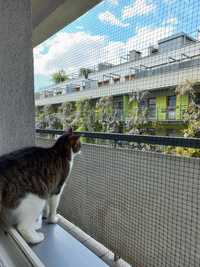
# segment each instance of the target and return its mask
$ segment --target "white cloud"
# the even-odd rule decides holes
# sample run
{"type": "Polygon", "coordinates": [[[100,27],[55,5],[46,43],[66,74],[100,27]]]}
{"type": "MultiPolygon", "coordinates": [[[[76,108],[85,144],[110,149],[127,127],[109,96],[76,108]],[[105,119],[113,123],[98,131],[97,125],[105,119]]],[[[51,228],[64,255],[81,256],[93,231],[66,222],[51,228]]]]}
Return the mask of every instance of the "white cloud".
{"type": "Polygon", "coordinates": [[[124,7],[122,11],[122,16],[125,20],[125,18],[129,18],[135,16],[141,16],[147,14],[151,12],[155,9],[156,6],[151,2],[150,2],[147,0],[134,0],[132,4],[124,7]]]}
{"type": "Polygon", "coordinates": [[[128,23],[124,23],[119,20],[115,15],[108,11],[104,11],[106,12],[100,13],[98,17],[101,22],[107,23],[115,26],[122,27],[128,27],[129,25],[128,23]]]}
{"type": "Polygon", "coordinates": [[[173,33],[173,27],[169,26],[155,28],[151,27],[144,27],[136,29],[136,34],[126,41],[109,41],[106,36],[94,35],[81,31],[73,33],[61,32],[58,33],[41,45],[35,48],[34,49],[34,69],[35,75],[49,76],[54,72],[60,69],[65,69],[67,73],[77,72],[82,67],[90,67],[96,65],[101,62],[109,62],[115,64],[119,64],[120,56],[127,54],[130,50],[134,49],[142,51],[146,56],[148,45],[155,45],[159,39],[165,38],[173,33]]]}
{"type": "Polygon", "coordinates": [[[35,75],[40,74],[40,75],[49,76],[54,72],[60,69],[65,69],[67,73],[77,72],[80,67],[88,67],[93,66],[99,63],[104,61],[108,61],[113,63],[117,63],[119,50],[125,47],[123,42],[109,42],[105,36],[96,35],[92,35],[88,33],[84,32],[69,33],[63,32],[59,32],[54,36],[43,44],[35,48],[34,49],[34,69],[35,75]],[[46,50],[46,53],[43,52],[46,50]]]}
{"type": "Polygon", "coordinates": [[[106,1],[113,5],[118,5],[118,3],[119,5],[118,0],[108,0],[106,1]]]}
{"type": "Polygon", "coordinates": [[[158,41],[159,40],[168,36],[172,34],[173,32],[173,28],[170,26],[160,27],[155,28],[151,27],[146,27],[138,28],[136,32],[136,35],[130,38],[129,39],[126,44],[127,50],[129,51],[133,49],[138,50],[143,50],[143,55],[146,55],[148,50],[148,47],[151,45],[156,45],[158,41]]]}
{"type": "Polygon", "coordinates": [[[172,18],[168,18],[163,21],[163,24],[168,24],[175,25],[179,22],[178,21],[176,17],[170,17],[172,18]]]}
{"type": "Polygon", "coordinates": [[[164,0],[164,2],[168,5],[170,5],[174,3],[175,2],[177,1],[175,0],[164,0]]]}

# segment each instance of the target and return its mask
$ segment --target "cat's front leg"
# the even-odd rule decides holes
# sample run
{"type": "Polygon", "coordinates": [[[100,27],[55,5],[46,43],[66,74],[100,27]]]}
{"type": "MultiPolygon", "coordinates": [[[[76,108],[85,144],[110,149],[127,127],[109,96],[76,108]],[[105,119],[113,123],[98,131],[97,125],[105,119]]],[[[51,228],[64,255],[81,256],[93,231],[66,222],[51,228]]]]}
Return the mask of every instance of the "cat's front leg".
{"type": "Polygon", "coordinates": [[[48,222],[51,223],[57,223],[58,221],[57,210],[59,203],[61,194],[56,194],[52,195],[49,199],[49,213],[48,222]]]}
{"type": "Polygon", "coordinates": [[[40,198],[36,195],[29,193],[21,202],[18,207],[14,210],[12,211],[17,220],[17,228],[20,233],[23,237],[28,243],[35,244],[41,242],[44,238],[44,234],[42,233],[36,232],[36,222],[40,216],[40,214],[41,214],[45,204],[45,200],[40,198]]]}
{"type": "Polygon", "coordinates": [[[41,216],[45,219],[48,219],[50,213],[49,202],[49,198],[46,202],[43,212],[43,216],[41,216]]]}

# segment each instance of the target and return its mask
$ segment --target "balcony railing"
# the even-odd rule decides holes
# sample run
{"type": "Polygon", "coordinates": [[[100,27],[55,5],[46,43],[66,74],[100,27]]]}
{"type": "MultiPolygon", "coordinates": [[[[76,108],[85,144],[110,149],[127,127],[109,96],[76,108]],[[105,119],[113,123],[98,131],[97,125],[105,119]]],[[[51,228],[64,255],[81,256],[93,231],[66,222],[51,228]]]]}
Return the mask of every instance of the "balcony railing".
{"type": "Polygon", "coordinates": [[[183,106],[185,107],[174,107],[162,108],[148,109],[147,112],[147,117],[149,121],[166,121],[170,122],[182,121],[183,123],[184,119],[184,115],[187,109],[187,106],[183,106]]]}
{"type": "Polygon", "coordinates": [[[166,119],[169,120],[176,120],[176,107],[169,107],[168,109],[167,107],[166,114],[166,119]]]}
{"type": "MultiPolygon", "coordinates": [[[[184,115],[187,109],[187,106],[175,107],[162,108],[150,107],[152,108],[145,107],[141,108],[140,111],[142,113],[146,108],[146,115],[144,114],[146,117],[148,121],[152,121],[175,122],[183,122],[184,120],[184,115]]],[[[138,109],[137,108],[133,110],[133,114],[137,114],[138,109]]],[[[140,113],[140,115],[137,116],[143,116],[140,113]]]]}
{"type": "MultiPolygon", "coordinates": [[[[86,81],[87,86],[81,86],[81,82],[80,84],[80,88],[84,91],[97,89],[99,87],[114,86],[135,80],[151,77],[152,77],[165,74],[177,72],[182,70],[195,68],[200,66],[200,55],[195,55],[189,59],[185,60],[179,60],[171,63],[167,62],[163,63],[159,65],[151,66],[146,69],[139,69],[141,68],[136,69],[134,74],[130,75],[125,75],[124,79],[121,79],[116,82],[118,83],[110,83],[110,80],[102,81],[88,80],[84,80],[85,83],[86,81]],[[131,79],[127,79],[126,77],[132,77],[131,79]]],[[[64,84],[66,85],[61,85],[60,88],[62,88],[62,94],[67,95],[65,94],[70,94],[78,92],[75,87],[70,84],[64,84]]],[[[55,88],[59,89],[59,85],[58,84],[55,88]]],[[[52,98],[52,95],[48,96],[52,98]]]]}
{"type": "MultiPolygon", "coordinates": [[[[60,207],[60,213],[90,235],[127,261],[133,266],[146,266],[150,267],[161,266],[200,266],[199,246],[200,242],[199,232],[200,210],[200,200],[199,195],[200,185],[199,181],[200,173],[200,159],[173,155],[166,155],[167,148],[172,146],[179,149],[194,148],[200,150],[200,139],[133,135],[81,132],[81,136],[88,142],[92,140],[94,144],[84,143],[82,147],[82,155],[75,162],[70,179],[64,191],[60,207]]],[[[46,146],[54,143],[54,138],[45,139],[45,135],[55,136],[64,133],[61,131],[37,130],[37,142],[46,146]]]]}

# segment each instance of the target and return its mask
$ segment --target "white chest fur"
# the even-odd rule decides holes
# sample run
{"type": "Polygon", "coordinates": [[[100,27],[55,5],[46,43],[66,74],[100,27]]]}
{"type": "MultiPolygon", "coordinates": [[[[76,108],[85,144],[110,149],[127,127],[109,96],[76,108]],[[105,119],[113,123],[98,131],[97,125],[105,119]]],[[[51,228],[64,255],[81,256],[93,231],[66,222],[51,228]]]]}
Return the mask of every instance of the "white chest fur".
{"type": "Polygon", "coordinates": [[[72,149],[71,151],[71,155],[70,168],[68,176],[69,176],[73,167],[74,162],[74,158],[79,154],[81,154],[81,151],[80,151],[77,153],[73,153],[72,149]]]}
{"type": "Polygon", "coordinates": [[[71,173],[71,171],[74,163],[74,159],[76,154],[73,153],[73,151],[71,151],[71,155],[70,168],[68,177],[71,173]]]}

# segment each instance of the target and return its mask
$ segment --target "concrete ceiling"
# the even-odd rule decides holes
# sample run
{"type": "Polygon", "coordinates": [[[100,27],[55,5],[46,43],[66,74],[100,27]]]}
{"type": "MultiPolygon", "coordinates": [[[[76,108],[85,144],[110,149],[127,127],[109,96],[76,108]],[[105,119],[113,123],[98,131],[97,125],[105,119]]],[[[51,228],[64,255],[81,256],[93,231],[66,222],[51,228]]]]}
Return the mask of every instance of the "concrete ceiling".
{"type": "Polygon", "coordinates": [[[32,36],[33,44],[33,48],[39,44],[47,39],[52,35],[65,26],[79,17],[86,12],[95,5],[102,1],[100,0],[32,0],[32,18],[33,38],[32,36]]]}

